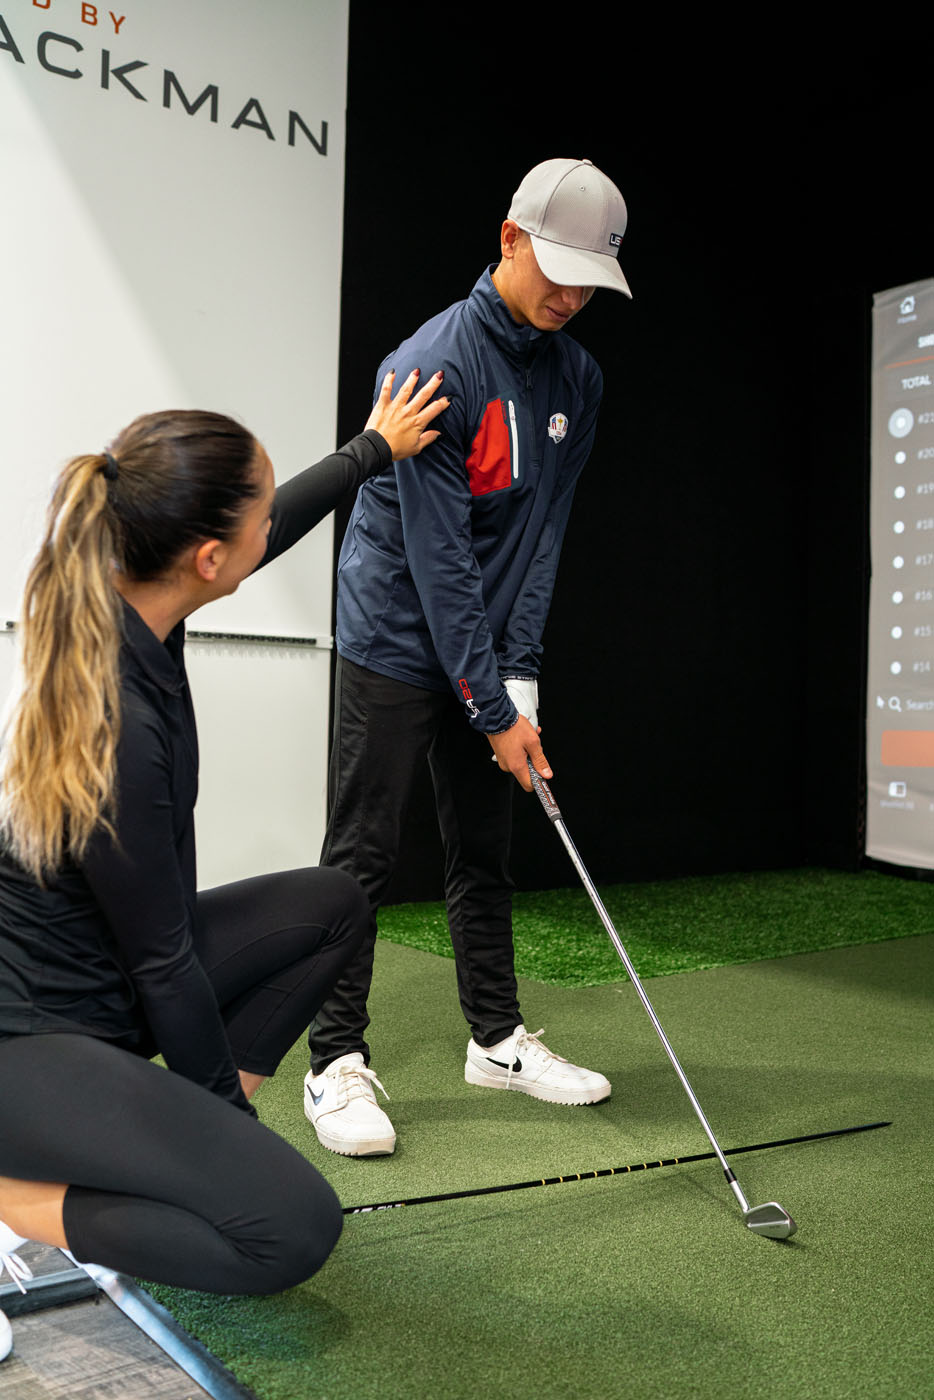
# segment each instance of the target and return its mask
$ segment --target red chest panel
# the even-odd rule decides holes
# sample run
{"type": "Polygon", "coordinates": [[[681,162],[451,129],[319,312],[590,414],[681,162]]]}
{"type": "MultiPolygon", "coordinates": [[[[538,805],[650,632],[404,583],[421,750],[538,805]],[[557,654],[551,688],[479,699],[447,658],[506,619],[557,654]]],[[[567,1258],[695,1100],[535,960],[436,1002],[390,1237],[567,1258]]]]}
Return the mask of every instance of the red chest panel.
{"type": "Polygon", "coordinates": [[[472,496],[480,496],[507,488],[511,482],[510,430],[506,406],[500,398],[487,404],[480,426],[473,441],[466,464],[472,496]]]}

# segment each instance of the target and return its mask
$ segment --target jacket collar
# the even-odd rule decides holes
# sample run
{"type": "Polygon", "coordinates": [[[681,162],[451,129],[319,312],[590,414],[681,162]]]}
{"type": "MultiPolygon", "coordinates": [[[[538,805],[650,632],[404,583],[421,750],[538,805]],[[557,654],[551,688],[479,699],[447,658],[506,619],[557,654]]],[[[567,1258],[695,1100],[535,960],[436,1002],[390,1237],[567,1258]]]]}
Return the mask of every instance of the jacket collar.
{"type": "Polygon", "coordinates": [[[162,644],[136,611],[126,600],[121,598],[123,607],[124,649],[133,664],[145,673],[155,684],[168,693],[177,695],[184,690],[187,682],[183,657],[185,623],[180,621],[162,644]]]}
{"type": "Polygon", "coordinates": [[[476,282],[469,299],[485,330],[501,351],[513,360],[526,364],[536,356],[547,336],[556,333],[540,331],[531,326],[521,326],[516,323],[491,279],[495,264],[491,264],[476,282]]]}

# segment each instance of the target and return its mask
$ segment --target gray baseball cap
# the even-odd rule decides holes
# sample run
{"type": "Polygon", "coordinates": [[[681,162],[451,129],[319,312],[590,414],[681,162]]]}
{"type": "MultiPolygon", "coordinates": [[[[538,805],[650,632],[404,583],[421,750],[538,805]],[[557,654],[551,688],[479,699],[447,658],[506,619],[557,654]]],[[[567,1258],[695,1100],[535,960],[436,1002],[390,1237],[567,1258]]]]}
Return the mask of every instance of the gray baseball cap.
{"type": "Polygon", "coordinates": [[[558,285],[606,287],[633,296],[618,263],[618,250],[629,219],[622,194],[608,178],[587,159],[556,158],[544,161],[527,173],[513,196],[507,217],[529,233],[538,264],[545,276],[558,285]]]}

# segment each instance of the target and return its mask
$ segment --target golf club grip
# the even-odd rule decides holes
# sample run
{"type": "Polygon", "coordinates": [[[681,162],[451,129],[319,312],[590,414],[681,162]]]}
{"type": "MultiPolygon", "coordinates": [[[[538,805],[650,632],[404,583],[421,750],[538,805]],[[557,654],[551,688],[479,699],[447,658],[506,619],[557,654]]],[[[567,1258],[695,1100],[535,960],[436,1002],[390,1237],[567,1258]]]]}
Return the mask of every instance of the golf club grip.
{"type": "Polygon", "coordinates": [[[560,810],[548,784],[541,776],[534,767],[531,758],[527,758],[528,767],[533,789],[538,797],[546,814],[553,823],[561,817],[560,810]]]}

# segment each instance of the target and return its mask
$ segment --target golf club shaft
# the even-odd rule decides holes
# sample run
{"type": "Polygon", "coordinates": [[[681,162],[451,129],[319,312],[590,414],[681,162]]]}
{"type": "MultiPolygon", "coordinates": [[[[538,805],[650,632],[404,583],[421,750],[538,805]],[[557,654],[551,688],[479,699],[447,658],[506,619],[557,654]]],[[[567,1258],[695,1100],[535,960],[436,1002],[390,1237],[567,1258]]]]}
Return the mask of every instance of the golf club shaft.
{"type": "Polygon", "coordinates": [[[637,973],[565,825],[550,789],[529,760],[529,770],[533,787],[547,814],[552,821],[591,900],[623,964],[689,1099],[705,1133],[724,1172],[725,1178],[744,1213],[749,1210],[749,1205],[743,1193],[645,991],[637,973]]]}

